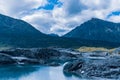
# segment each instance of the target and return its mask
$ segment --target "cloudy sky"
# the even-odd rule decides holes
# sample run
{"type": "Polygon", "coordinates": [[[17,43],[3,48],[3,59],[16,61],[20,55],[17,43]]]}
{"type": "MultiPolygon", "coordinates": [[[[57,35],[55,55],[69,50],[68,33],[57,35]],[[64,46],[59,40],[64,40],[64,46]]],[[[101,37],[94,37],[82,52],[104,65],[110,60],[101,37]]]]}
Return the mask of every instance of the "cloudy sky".
{"type": "Polygon", "coordinates": [[[40,30],[41,32],[49,34],[50,33],[55,33],[61,35],[62,35],[68,32],[77,26],[92,18],[93,17],[115,22],[120,22],[120,0],[0,0],[0,13],[3,14],[10,16],[15,18],[24,20],[31,24],[36,28],[40,30]]]}

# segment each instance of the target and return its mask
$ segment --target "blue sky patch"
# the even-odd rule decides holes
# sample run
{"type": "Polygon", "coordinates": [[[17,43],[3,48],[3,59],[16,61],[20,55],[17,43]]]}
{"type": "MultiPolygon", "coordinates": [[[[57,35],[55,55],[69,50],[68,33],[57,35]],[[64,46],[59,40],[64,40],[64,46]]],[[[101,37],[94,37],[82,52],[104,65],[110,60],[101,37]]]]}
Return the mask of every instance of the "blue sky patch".
{"type": "Polygon", "coordinates": [[[39,9],[52,10],[53,10],[55,5],[57,5],[57,7],[61,7],[62,5],[62,3],[58,0],[47,0],[48,2],[48,4],[42,7],[37,8],[39,9]]]}
{"type": "Polygon", "coordinates": [[[119,16],[120,15],[120,11],[113,11],[115,12],[112,12],[106,17],[109,18],[112,16],[119,16]]]}

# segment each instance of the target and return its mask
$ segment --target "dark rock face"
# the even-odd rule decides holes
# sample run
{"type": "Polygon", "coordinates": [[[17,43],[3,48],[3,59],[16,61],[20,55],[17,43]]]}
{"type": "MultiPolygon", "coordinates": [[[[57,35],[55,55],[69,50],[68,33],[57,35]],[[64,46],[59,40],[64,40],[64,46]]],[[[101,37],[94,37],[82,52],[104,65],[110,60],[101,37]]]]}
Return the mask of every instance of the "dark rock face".
{"type": "MultiPolygon", "coordinates": [[[[76,60],[69,62],[66,64],[65,65],[63,70],[65,74],[70,73],[75,74],[81,77],[94,78],[98,77],[103,78],[117,79],[120,78],[120,55],[116,55],[116,53],[114,53],[110,55],[109,55],[105,52],[101,52],[101,56],[99,53],[95,52],[92,55],[92,51],[90,54],[89,53],[82,53],[83,57],[81,58],[79,58],[76,60]],[[89,54],[87,55],[85,54],[89,54]]],[[[117,49],[114,51],[118,50],[119,52],[119,49],[117,49]]]]}
{"type": "Polygon", "coordinates": [[[11,56],[1,53],[0,54],[0,64],[14,64],[16,61],[15,60],[11,58],[11,56]]]}
{"type": "MultiPolygon", "coordinates": [[[[16,61],[16,64],[36,64],[51,65],[56,65],[54,66],[60,65],[60,64],[65,62],[68,61],[72,60],[77,58],[76,55],[70,53],[64,52],[60,52],[59,50],[50,48],[43,48],[45,49],[41,48],[26,49],[22,48],[18,48],[16,49],[12,49],[0,51],[1,55],[0,56],[1,60],[0,60],[1,62],[5,62],[6,61],[4,60],[9,61],[13,60],[16,61]]],[[[6,63],[8,62],[5,63],[10,64],[12,63],[10,62],[6,63]]]]}

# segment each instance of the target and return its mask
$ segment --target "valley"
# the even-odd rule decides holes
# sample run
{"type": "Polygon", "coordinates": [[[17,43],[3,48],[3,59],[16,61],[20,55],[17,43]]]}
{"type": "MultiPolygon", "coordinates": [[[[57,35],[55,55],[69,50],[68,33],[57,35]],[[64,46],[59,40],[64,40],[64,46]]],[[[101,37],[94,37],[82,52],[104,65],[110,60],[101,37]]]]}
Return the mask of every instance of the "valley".
{"type": "MultiPolygon", "coordinates": [[[[36,78],[31,80],[39,79],[43,79],[41,78],[36,77],[37,74],[44,75],[46,75],[49,71],[51,72],[58,73],[55,70],[60,71],[58,72],[62,77],[63,78],[60,79],[67,80],[94,79],[120,79],[119,71],[120,69],[120,50],[119,45],[120,47],[119,37],[120,37],[118,28],[120,27],[119,24],[109,22],[98,19],[92,19],[73,30],[65,35],[61,37],[57,36],[58,35],[52,34],[48,35],[41,32],[36,29],[31,25],[28,23],[24,21],[12,18],[4,15],[0,15],[0,64],[1,68],[0,71],[4,71],[4,73],[7,74],[5,78],[2,74],[0,74],[1,79],[6,80],[11,80],[9,79],[18,80],[26,80],[31,77],[35,77],[36,78]],[[111,32],[109,31],[105,31],[109,28],[114,28],[114,26],[118,26],[111,32]],[[16,76],[14,70],[15,68],[17,72],[16,76]],[[27,66],[28,70],[24,71],[25,70],[27,66]],[[10,71],[12,67],[13,70],[9,72],[10,71]]],[[[56,74],[48,74],[48,75],[51,79],[49,80],[53,80],[53,76],[56,74]]],[[[44,79],[45,80],[47,78],[43,77],[44,79]]]]}

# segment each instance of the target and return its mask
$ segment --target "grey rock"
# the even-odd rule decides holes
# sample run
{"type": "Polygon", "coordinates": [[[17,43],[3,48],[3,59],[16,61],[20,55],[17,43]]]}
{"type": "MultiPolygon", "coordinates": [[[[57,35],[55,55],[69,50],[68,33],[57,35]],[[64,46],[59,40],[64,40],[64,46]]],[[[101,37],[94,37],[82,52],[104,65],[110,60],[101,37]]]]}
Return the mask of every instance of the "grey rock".
{"type": "Polygon", "coordinates": [[[114,55],[119,55],[120,53],[120,47],[116,49],[111,53],[114,55]]]}
{"type": "Polygon", "coordinates": [[[106,57],[110,55],[110,53],[106,51],[95,51],[91,52],[87,52],[81,53],[83,57],[106,57]]]}
{"type": "Polygon", "coordinates": [[[0,54],[0,65],[3,64],[13,64],[17,62],[15,60],[11,58],[11,56],[1,53],[0,54]]]}
{"type": "Polygon", "coordinates": [[[10,57],[18,63],[15,64],[35,64],[50,65],[55,65],[53,66],[60,65],[62,63],[67,62],[65,61],[70,61],[76,59],[77,59],[76,55],[71,53],[66,52],[62,52],[57,49],[51,48],[29,48],[31,49],[25,48],[15,48],[17,49],[12,49],[4,50],[0,51],[2,54],[12,56],[10,57]]]}
{"type": "Polygon", "coordinates": [[[81,76],[84,77],[91,77],[95,78],[93,77],[109,78],[118,79],[120,76],[120,56],[108,56],[110,57],[106,57],[106,59],[93,59],[85,58],[87,59],[83,58],[82,60],[77,60],[72,62],[68,62],[64,67],[63,71],[67,73],[70,73],[75,74],[81,77],[81,76]]]}

